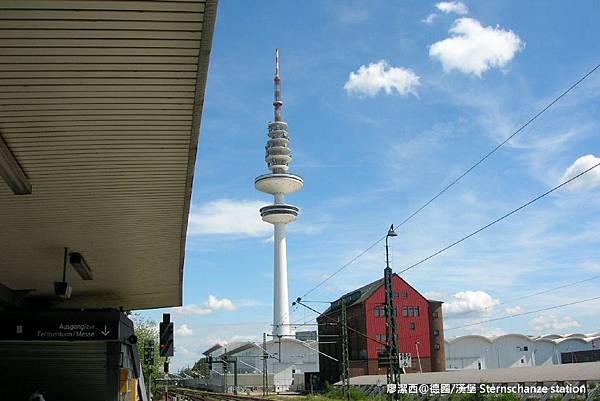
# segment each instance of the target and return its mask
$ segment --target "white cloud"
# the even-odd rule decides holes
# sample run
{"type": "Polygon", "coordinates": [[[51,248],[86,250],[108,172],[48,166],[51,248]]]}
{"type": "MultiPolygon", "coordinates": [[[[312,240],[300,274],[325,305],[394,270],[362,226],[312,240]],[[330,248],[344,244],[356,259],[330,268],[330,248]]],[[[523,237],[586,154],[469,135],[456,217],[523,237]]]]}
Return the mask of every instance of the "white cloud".
{"type": "Polygon", "coordinates": [[[515,315],[524,312],[523,308],[519,306],[514,306],[516,307],[507,307],[505,310],[505,311],[507,315],[515,315]]]}
{"type": "Polygon", "coordinates": [[[188,232],[189,235],[205,234],[224,235],[239,235],[257,237],[269,234],[272,230],[271,225],[262,221],[259,211],[261,207],[265,206],[265,202],[259,201],[236,201],[228,199],[221,199],[204,204],[196,210],[192,210],[189,217],[188,232]]]}
{"type": "Polygon", "coordinates": [[[174,308],[175,313],[183,315],[206,315],[212,313],[213,311],[209,309],[205,308],[199,306],[194,304],[189,304],[191,305],[187,305],[179,307],[174,308]]]}
{"type": "MultiPolygon", "coordinates": [[[[465,15],[469,12],[468,7],[463,3],[459,1],[446,1],[435,4],[436,8],[440,11],[447,14],[454,13],[461,15],[465,15]]],[[[439,15],[436,13],[432,13],[420,21],[428,25],[432,25],[434,21],[439,15]]]]}
{"type": "Polygon", "coordinates": [[[459,1],[446,1],[435,4],[437,9],[445,13],[455,13],[460,15],[464,15],[468,13],[468,9],[466,5],[459,1]]]}
{"type": "Polygon", "coordinates": [[[431,13],[425,18],[420,21],[428,25],[434,24],[433,23],[434,21],[437,16],[437,14],[435,13],[431,13]]]}
{"type": "Polygon", "coordinates": [[[563,330],[569,328],[580,327],[580,324],[570,316],[565,316],[561,318],[557,317],[554,315],[540,315],[531,320],[530,323],[534,330],[539,333],[547,333],[552,331],[563,330]]]}
{"type": "Polygon", "coordinates": [[[516,53],[524,48],[524,43],[516,34],[509,30],[503,30],[498,26],[494,27],[490,26],[484,27],[477,20],[470,18],[459,18],[450,29],[451,37],[435,43],[430,48],[429,53],[430,57],[437,58],[442,64],[445,71],[457,70],[466,74],[473,74],[479,76],[488,69],[496,67],[501,69],[514,57],[516,53]]]}
{"type": "Polygon", "coordinates": [[[176,346],[176,352],[178,356],[181,355],[193,361],[194,361],[196,360],[194,359],[199,357],[197,353],[193,351],[191,351],[186,347],[179,345],[180,346],[176,346]]]}
{"type": "Polygon", "coordinates": [[[176,313],[184,315],[207,315],[219,310],[234,311],[237,309],[235,304],[230,299],[226,298],[218,299],[214,294],[210,294],[207,300],[202,307],[194,304],[192,304],[175,308],[174,309],[176,313]]]}
{"type": "Polygon", "coordinates": [[[373,97],[383,90],[386,94],[390,95],[395,92],[402,96],[406,96],[410,94],[416,95],[416,88],[420,85],[419,78],[412,70],[400,67],[390,67],[386,61],[382,60],[376,63],[371,63],[367,66],[363,65],[355,72],[350,73],[349,78],[344,87],[348,94],[355,94],[359,96],[364,96],[373,97]]]}
{"type": "Polygon", "coordinates": [[[483,291],[480,290],[476,291],[463,291],[457,293],[452,296],[451,300],[443,304],[444,313],[455,314],[473,311],[483,311],[492,307],[500,303],[499,299],[495,299],[490,295],[483,291]]]}
{"type": "MultiPolygon", "coordinates": [[[[586,170],[591,168],[599,163],[600,163],[600,157],[597,157],[591,154],[579,157],[579,158],[566,169],[561,181],[567,180],[586,170]]],[[[590,171],[568,184],[568,187],[572,189],[590,189],[600,185],[600,166],[590,171]]]]}
{"type": "Polygon", "coordinates": [[[206,305],[209,309],[216,310],[220,310],[235,311],[236,307],[233,302],[229,299],[225,298],[219,300],[215,295],[210,294],[206,303],[206,305]]]}
{"type": "Polygon", "coordinates": [[[175,331],[177,335],[184,337],[191,336],[194,334],[193,330],[190,328],[189,328],[187,324],[181,324],[175,331]]]}

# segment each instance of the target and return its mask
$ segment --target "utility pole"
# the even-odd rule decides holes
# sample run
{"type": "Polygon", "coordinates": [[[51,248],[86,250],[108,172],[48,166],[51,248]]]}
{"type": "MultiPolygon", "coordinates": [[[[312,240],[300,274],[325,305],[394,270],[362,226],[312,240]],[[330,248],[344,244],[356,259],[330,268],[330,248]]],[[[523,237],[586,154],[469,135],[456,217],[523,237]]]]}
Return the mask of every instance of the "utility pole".
{"type": "MultiPolygon", "coordinates": [[[[393,282],[393,273],[389,263],[389,253],[388,238],[397,236],[392,224],[386,236],[385,251],[386,249],[386,267],[384,271],[385,299],[386,306],[385,310],[386,316],[386,346],[389,353],[389,366],[387,372],[387,384],[398,384],[400,374],[398,341],[397,334],[397,315],[394,301],[393,282]]],[[[387,395],[389,399],[395,399],[399,396],[396,393],[387,395]]]]}
{"type": "Polygon", "coordinates": [[[343,389],[344,398],[348,401],[350,400],[350,384],[349,361],[349,347],[348,340],[347,319],[346,302],[345,298],[342,298],[341,303],[341,318],[342,340],[342,367],[341,378],[343,389]]]}
{"type": "MultiPolygon", "coordinates": [[[[228,365],[226,359],[222,358],[221,357],[223,372],[223,383],[224,393],[228,393],[227,373],[228,369],[228,365]]],[[[224,351],[227,352],[227,350],[225,347],[224,351]]]]}
{"type": "Polygon", "coordinates": [[[238,393],[238,372],[237,357],[235,357],[234,364],[234,395],[237,395],[238,393]]]}
{"type": "Polygon", "coordinates": [[[267,359],[268,357],[267,348],[266,333],[263,333],[263,370],[263,396],[269,395],[268,394],[268,373],[267,371],[268,367],[268,363],[267,359]]]}

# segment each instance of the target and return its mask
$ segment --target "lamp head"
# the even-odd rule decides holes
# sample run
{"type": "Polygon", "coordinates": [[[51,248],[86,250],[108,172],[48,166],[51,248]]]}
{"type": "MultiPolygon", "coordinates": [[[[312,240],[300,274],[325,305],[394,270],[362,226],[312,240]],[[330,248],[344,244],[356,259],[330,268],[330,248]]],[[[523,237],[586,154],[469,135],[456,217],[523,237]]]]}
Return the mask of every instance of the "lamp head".
{"type": "Polygon", "coordinates": [[[389,229],[387,235],[387,237],[396,237],[398,234],[395,232],[393,224],[392,224],[389,229]]]}

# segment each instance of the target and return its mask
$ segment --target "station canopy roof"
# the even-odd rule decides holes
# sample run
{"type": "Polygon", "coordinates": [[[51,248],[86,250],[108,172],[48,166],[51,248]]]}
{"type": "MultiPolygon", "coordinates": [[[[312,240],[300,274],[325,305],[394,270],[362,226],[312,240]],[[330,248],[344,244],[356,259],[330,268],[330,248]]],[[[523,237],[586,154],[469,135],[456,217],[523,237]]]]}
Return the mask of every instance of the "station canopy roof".
{"type": "Polygon", "coordinates": [[[0,139],[26,175],[33,192],[28,195],[16,195],[0,176],[0,295],[6,303],[7,291],[30,289],[29,300],[64,308],[84,307],[89,308],[122,307],[127,310],[181,305],[182,301],[182,281],[186,233],[204,92],[216,12],[216,1],[26,0],[3,0],[0,4],[0,139]],[[69,264],[66,280],[73,286],[72,300],[61,300],[54,295],[54,282],[62,280],[64,247],[81,254],[93,271],[93,280],[84,281],[69,264]]]}

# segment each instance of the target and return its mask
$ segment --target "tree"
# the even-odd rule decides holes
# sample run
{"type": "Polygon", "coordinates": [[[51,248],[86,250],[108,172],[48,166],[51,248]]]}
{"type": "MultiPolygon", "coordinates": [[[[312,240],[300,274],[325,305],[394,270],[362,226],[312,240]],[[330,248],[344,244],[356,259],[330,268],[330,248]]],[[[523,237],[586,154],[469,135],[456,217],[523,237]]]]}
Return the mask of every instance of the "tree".
{"type": "Polygon", "coordinates": [[[164,358],[159,356],[159,331],[158,324],[153,320],[136,313],[132,313],[129,317],[134,323],[134,330],[138,340],[137,342],[138,350],[143,366],[144,376],[147,386],[149,382],[148,378],[150,378],[154,389],[155,387],[156,379],[163,376],[163,370],[164,358]],[[146,342],[151,340],[154,341],[154,364],[150,366],[143,364],[144,349],[146,342]]]}
{"type": "Polygon", "coordinates": [[[208,377],[209,375],[208,362],[207,358],[203,357],[194,363],[192,367],[183,368],[178,372],[181,374],[185,374],[189,376],[195,377],[199,375],[204,377],[208,377]]]}
{"type": "Polygon", "coordinates": [[[208,377],[210,373],[209,371],[208,362],[208,358],[204,357],[197,361],[194,365],[192,369],[194,370],[200,374],[206,377],[208,377]]]}

